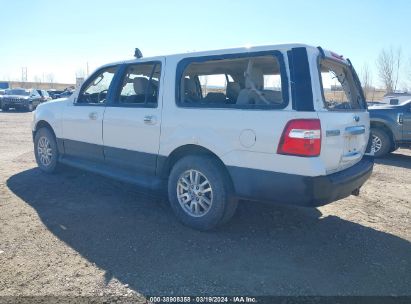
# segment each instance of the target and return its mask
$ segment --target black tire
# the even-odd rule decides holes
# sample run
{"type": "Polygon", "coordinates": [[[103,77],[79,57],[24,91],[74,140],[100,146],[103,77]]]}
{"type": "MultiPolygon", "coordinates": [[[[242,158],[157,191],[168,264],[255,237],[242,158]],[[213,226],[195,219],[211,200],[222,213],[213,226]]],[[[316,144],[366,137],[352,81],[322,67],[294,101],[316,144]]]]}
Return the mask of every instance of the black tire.
{"type": "Polygon", "coordinates": [[[224,167],[216,160],[210,156],[205,155],[203,156],[187,156],[179,160],[173,167],[170,173],[168,184],[168,195],[171,206],[178,219],[184,224],[192,228],[203,231],[210,230],[228,221],[234,215],[237,205],[237,201],[234,197],[231,181],[224,167]],[[178,183],[182,175],[189,170],[195,170],[203,175],[208,180],[212,190],[212,194],[211,205],[207,211],[202,215],[196,216],[192,215],[181,205],[177,196],[178,183]]]}
{"type": "Polygon", "coordinates": [[[385,130],[378,128],[371,128],[371,133],[373,144],[374,146],[374,140],[378,141],[379,140],[381,144],[381,146],[378,150],[374,151],[374,156],[377,158],[382,157],[386,155],[391,151],[393,144],[390,137],[385,130]]]}
{"type": "Polygon", "coordinates": [[[56,140],[54,135],[50,129],[46,127],[43,127],[36,131],[34,141],[34,151],[37,164],[40,169],[44,172],[48,173],[52,173],[56,171],[58,166],[58,159],[59,155],[56,140]],[[50,145],[46,146],[49,147],[51,151],[50,162],[48,163],[43,160],[40,154],[41,144],[39,145],[40,140],[43,140],[44,137],[50,145]]]}
{"type": "Polygon", "coordinates": [[[29,103],[26,107],[26,111],[31,112],[35,110],[35,108],[33,104],[31,103],[29,103]]]}
{"type": "Polygon", "coordinates": [[[2,111],[5,112],[9,111],[9,107],[7,106],[2,106],[2,111]]]}
{"type": "Polygon", "coordinates": [[[398,146],[392,145],[392,146],[389,152],[390,153],[397,151],[399,148],[398,146]]]}

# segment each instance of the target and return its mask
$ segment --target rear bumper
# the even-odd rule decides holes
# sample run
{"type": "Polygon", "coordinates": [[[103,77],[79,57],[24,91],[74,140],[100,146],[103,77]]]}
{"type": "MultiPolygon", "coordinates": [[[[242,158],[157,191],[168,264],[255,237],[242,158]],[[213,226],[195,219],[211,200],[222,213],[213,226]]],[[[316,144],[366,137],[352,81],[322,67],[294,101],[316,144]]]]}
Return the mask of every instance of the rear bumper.
{"type": "Polygon", "coordinates": [[[365,156],[360,162],[349,168],[339,172],[325,176],[311,177],[267,171],[236,167],[227,167],[232,178],[236,194],[240,198],[254,200],[274,202],[284,204],[315,207],[324,205],[346,197],[350,195],[362,186],[370,176],[372,172],[374,161],[373,157],[365,156]]]}

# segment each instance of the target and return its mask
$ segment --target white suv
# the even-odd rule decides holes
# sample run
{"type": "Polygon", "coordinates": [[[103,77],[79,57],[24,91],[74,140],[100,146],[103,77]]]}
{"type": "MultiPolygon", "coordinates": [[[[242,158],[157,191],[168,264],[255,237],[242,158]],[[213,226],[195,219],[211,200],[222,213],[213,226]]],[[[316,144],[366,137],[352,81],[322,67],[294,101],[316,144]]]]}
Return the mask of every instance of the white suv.
{"type": "Polygon", "coordinates": [[[306,206],[320,206],[359,192],[359,189],[370,176],[373,166],[372,158],[364,156],[369,138],[369,117],[359,80],[349,60],[323,49],[299,44],[290,44],[222,50],[145,58],[105,65],[92,74],[71,97],[41,104],[35,112],[32,126],[36,159],[39,167],[46,172],[54,172],[59,162],[154,189],[168,188],[168,195],[172,208],[179,219],[185,224],[200,230],[210,229],[230,219],[235,211],[239,198],[306,206]]]}

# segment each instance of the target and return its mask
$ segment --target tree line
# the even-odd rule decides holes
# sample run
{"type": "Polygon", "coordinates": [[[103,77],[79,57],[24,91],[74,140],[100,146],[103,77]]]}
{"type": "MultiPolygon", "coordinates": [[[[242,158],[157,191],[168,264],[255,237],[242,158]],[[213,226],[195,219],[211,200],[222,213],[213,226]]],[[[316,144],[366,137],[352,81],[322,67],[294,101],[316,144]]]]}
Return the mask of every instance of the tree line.
{"type": "MultiPolygon", "coordinates": [[[[387,49],[385,48],[381,50],[377,58],[376,63],[377,75],[384,89],[387,94],[392,93],[398,91],[402,65],[403,65],[403,56],[401,48],[395,48],[397,49],[391,48],[387,49]]],[[[369,99],[371,94],[375,91],[375,89],[372,83],[372,79],[370,70],[367,63],[362,67],[361,80],[363,89],[367,99],[369,99]]],[[[405,92],[408,89],[404,87],[402,88],[405,92]]],[[[410,78],[411,80],[411,73],[410,78]]]]}

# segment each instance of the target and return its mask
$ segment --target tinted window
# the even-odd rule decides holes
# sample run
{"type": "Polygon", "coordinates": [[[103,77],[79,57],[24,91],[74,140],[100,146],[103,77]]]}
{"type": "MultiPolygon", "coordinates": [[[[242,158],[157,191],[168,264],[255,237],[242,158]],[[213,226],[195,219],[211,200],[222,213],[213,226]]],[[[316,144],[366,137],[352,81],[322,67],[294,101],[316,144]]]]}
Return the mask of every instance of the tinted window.
{"type": "Polygon", "coordinates": [[[84,85],[81,90],[78,98],[77,103],[98,104],[102,104],[106,102],[107,94],[111,83],[115,74],[117,67],[110,67],[99,71],[88,80],[84,85]]]}
{"type": "Polygon", "coordinates": [[[37,90],[32,90],[30,94],[32,96],[37,98],[41,97],[37,90]]]}
{"type": "Polygon", "coordinates": [[[267,55],[265,56],[255,56],[221,59],[209,60],[205,61],[201,58],[190,59],[181,76],[179,87],[179,104],[184,106],[203,107],[227,107],[250,108],[281,108],[285,106],[285,99],[283,99],[281,69],[279,61],[274,55],[267,55]]]}
{"type": "Polygon", "coordinates": [[[159,86],[159,82],[161,71],[161,63],[141,63],[143,64],[130,65],[127,69],[122,79],[122,85],[119,94],[118,103],[123,105],[146,106],[156,106],[158,101],[159,86]]]}
{"type": "Polygon", "coordinates": [[[19,95],[28,96],[30,93],[30,91],[22,89],[10,89],[5,92],[6,95],[19,95]]]}

